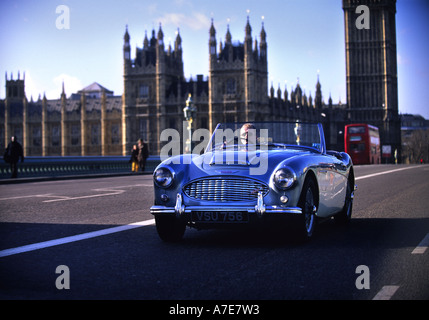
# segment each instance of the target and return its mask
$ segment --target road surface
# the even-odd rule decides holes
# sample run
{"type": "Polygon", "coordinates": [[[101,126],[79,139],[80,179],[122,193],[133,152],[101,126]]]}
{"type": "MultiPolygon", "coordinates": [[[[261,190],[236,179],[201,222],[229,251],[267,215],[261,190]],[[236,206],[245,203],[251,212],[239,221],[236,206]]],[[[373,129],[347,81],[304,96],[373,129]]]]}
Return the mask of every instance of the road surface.
{"type": "Polygon", "coordinates": [[[361,300],[384,299],[429,299],[429,215],[429,165],[409,166],[377,165],[379,166],[355,166],[357,189],[355,197],[352,221],[347,227],[340,227],[331,220],[319,224],[311,241],[307,243],[296,242],[293,236],[279,233],[240,231],[199,231],[187,229],[183,242],[168,245],[159,239],[149,209],[153,202],[152,176],[148,175],[26,183],[22,184],[0,185],[0,299],[132,299],[155,300],[250,300],[343,299],[361,300]]]}

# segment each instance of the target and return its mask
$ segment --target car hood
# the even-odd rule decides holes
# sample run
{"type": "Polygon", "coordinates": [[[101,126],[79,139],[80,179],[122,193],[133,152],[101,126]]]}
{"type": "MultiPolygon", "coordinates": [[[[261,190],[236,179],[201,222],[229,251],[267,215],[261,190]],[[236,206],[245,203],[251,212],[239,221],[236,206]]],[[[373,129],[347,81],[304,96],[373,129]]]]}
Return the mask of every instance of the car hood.
{"type": "Polygon", "coordinates": [[[207,175],[229,175],[252,176],[263,179],[263,176],[271,176],[273,170],[282,162],[288,162],[293,158],[299,157],[310,154],[310,152],[299,150],[267,150],[265,151],[258,150],[254,151],[243,152],[237,151],[221,151],[209,152],[199,156],[193,156],[189,169],[189,179],[192,180],[207,175]]]}

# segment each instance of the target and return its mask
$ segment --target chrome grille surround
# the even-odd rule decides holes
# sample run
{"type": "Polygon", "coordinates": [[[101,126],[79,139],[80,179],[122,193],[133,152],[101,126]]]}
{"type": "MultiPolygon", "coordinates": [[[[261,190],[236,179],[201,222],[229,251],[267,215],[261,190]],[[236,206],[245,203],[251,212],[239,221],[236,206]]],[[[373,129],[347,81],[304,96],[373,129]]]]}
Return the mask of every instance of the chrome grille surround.
{"type": "Polygon", "coordinates": [[[185,185],[183,188],[184,193],[190,198],[203,201],[226,202],[249,201],[257,201],[259,191],[264,197],[269,191],[269,187],[263,183],[255,180],[244,178],[226,177],[220,176],[222,177],[210,177],[193,181],[185,185]]]}

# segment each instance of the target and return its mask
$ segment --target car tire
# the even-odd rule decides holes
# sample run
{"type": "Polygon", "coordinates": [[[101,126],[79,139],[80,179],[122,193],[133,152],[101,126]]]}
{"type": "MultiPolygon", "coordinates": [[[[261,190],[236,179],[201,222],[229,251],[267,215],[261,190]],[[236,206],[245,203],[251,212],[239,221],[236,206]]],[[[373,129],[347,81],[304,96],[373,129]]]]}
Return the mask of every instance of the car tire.
{"type": "Polygon", "coordinates": [[[350,222],[352,214],[353,202],[352,189],[352,185],[349,180],[347,184],[346,196],[344,206],[341,212],[340,212],[334,216],[335,222],[339,224],[344,225],[350,222]]]}
{"type": "Polygon", "coordinates": [[[186,224],[178,219],[174,216],[155,216],[156,228],[159,236],[163,241],[168,242],[177,242],[182,240],[186,228],[186,224]]]}
{"type": "Polygon", "coordinates": [[[315,214],[317,206],[316,188],[315,183],[313,179],[306,179],[305,183],[300,197],[299,206],[302,210],[302,215],[300,216],[300,220],[298,229],[300,238],[303,240],[307,240],[311,238],[314,232],[315,227],[317,218],[315,214]]]}

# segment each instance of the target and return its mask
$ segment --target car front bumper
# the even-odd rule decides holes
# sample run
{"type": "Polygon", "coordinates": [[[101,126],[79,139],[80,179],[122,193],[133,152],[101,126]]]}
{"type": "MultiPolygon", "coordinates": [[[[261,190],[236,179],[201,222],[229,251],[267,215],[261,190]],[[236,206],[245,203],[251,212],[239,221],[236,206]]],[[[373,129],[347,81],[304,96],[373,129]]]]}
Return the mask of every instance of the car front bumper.
{"type": "Polygon", "coordinates": [[[255,206],[244,206],[228,205],[222,204],[222,206],[217,205],[189,206],[184,206],[182,196],[179,192],[176,197],[176,203],[174,207],[170,207],[158,205],[155,205],[150,208],[150,213],[154,215],[163,214],[175,214],[177,218],[185,216],[194,212],[201,212],[205,211],[216,212],[237,211],[241,212],[245,211],[251,214],[255,214],[260,217],[267,215],[290,215],[288,214],[298,215],[302,214],[302,209],[298,207],[266,206],[263,201],[262,193],[259,193],[257,203],[255,206]]]}

